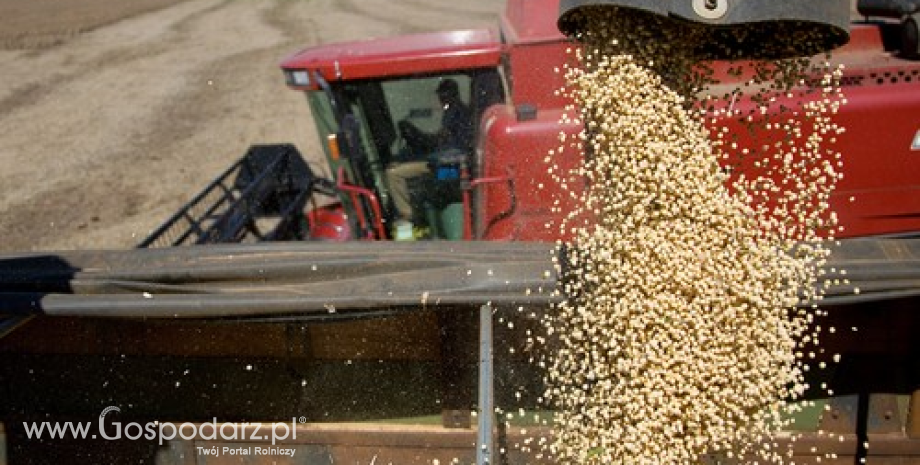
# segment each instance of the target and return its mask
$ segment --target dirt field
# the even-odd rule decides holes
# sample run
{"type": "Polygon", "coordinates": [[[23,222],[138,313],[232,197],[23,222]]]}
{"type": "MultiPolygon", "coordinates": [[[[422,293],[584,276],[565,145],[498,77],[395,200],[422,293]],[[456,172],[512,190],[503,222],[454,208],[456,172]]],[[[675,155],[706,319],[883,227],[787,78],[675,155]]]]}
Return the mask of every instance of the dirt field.
{"type": "Polygon", "coordinates": [[[281,59],[302,47],[329,42],[425,31],[494,25],[504,2],[493,0],[450,2],[429,0],[91,0],[0,0],[0,195],[0,251],[132,247],[254,143],[293,142],[307,155],[320,153],[304,96],[286,88],[278,65],[281,59]]]}

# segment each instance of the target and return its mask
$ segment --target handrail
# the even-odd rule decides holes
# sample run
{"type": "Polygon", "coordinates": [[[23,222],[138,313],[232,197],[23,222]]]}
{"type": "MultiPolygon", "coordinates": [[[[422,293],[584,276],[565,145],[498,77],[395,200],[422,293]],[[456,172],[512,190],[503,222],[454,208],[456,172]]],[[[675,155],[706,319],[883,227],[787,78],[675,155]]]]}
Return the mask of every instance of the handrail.
{"type": "MultiPolygon", "coordinates": [[[[360,208],[359,197],[364,196],[367,200],[374,216],[372,228],[376,232],[378,241],[386,238],[385,230],[382,219],[382,209],[376,194],[372,190],[345,183],[344,167],[339,167],[337,175],[337,186],[339,190],[348,194],[355,208],[361,230],[364,231],[368,229],[371,222],[367,218],[362,208],[360,208]]],[[[365,238],[373,239],[372,235],[365,238]]]]}
{"type": "Polygon", "coordinates": [[[479,178],[470,180],[465,183],[463,189],[464,219],[464,240],[474,240],[473,235],[471,217],[471,194],[472,190],[483,185],[507,182],[509,191],[510,203],[509,208],[491,218],[481,235],[477,235],[476,239],[481,239],[481,236],[485,236],[494,225],[514,214],[517,202],[514,186],[514,179],[512,171],[508,167],[506,176],[479,178]]]}

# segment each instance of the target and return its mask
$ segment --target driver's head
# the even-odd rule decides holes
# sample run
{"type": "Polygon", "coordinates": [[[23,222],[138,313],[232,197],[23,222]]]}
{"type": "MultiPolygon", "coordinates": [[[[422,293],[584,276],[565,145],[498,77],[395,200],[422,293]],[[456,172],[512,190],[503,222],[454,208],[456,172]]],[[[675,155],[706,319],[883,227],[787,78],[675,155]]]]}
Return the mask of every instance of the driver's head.
{"type": "Polygon", "coordinates": [[[460,100],[459,87],[456,81],[448,78],[443,80],[438,86],[436,90],[437,95],[442,104],[447,104],[459,101],[460,100]]]}

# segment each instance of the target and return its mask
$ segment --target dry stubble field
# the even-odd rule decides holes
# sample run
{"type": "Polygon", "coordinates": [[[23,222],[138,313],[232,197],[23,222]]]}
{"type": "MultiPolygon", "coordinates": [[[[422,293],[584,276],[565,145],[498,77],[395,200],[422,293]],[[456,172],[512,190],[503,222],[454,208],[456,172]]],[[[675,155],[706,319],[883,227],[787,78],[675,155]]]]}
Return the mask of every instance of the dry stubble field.
{"type": "Polygon", "coordinates": [[[494,26],[504,2],[493,0],[458,2],[423,0],[0,0],[0,251],[16,251],[131,247],[255,143],[294,142],[309,159],[319,161],[313,125],[303,96],[285,88],[278,64],[288,54],[308,45],[434,30],[494,26]]]}

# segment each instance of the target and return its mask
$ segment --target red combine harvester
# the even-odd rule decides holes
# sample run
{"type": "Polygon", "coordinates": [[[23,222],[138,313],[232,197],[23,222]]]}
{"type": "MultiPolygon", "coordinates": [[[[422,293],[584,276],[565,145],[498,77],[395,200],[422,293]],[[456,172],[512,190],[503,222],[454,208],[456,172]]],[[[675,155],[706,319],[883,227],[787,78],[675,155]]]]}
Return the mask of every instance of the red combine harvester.
{"type": "MultiPolygon", "coordinates": [[[[453,187],[456,191],[443,202],[463,201],[466,217],[451,218],[459,209],[438,212],[443,223],[466,225],[467,239],[533,241],[557,239],[544,225],[558,218],[548,210],[554,199],[562,197],[547,173],[546,154],[559,145],[560,130],[574,137],[582,128],[559,124],[567,101],[555,92],[564,86],[561,74],[553,71],[572,59],[564,51],[573,45],[557,30],[557,2],[510,2],[500,31],[484,30],[445,32],[309,48],[282,62],[289,87],[306,92],[321,136],[328,142],[326,156],[339,185],[368,205],[359,217],[358,238],[390,239],[387,227],[395,213],[386,209],[392,195],[387,182],[387,170],[411,145],[399,131],[400,121],[415,121],[432,133],[438,127],[440,110],[434,97],[438,83],[450,79],[460,83],[464,101],[472,111],[476,133],[467,158],[431,159],[433,171],[442,176],[441,184],[449,185],[454,178],[442,179],[446,173],[466,173],[453,187]]],[[[912,24],[909,19],[904,25],[871,21],[852,25],[850,43],[834,53],[834,60],[846,64],[845,89],[849,104],[839,118],[847,131],[837,145],[846,157],[845,175],[834,204],[849,237],[920,231],[920,198],[916,194],[920,164],[916,156],[920,125],[917,119],[920,97],[916,91],[920,64],[905,57],[915,57],[916,42],[895,44],[891,36],[912,24]],[[853,205],[842,200],[857,196],[853,205]]],[[[575,165],[582,156],[578,153],[564,153],[554,158],[575,165]]],[[[436,215],[421,215],[417,220],[427,225],[436,215]]],[[[442,197],[428,193],[416,196],[422,201],[442,197]]],[[[418,183],[418,188],[432,188],[429,184],[418,183]]]]}
{"type": "MultiPolygon", "coordinates": [[[[714,59],[756,59],[761,41],[780,43],[796,29],[811,28],[827,40],[807,50],[791,39],[779,55],[803,55],[849,43],[834,51],[833,60],[846,65],[843,86],[848,102],[837,119],[846,129],[836,147],[845,155],[844,177],[832,201],[845,232],[830,265],[848,270],[849,285],[832,288],[826,298],[827,324],[839,330],[824,336],[819,360],[840,352],[843,361],[813,375],[815,408],[807,409],[796,422],[803,435],[793,448],[804,461],[830,452],[841,462],[915,463],[920,460],[920,233],[920,67],[917,29],[920,1],[860,0],[858,20],[850,24],[850,2],[837,0],[822,7],[795,7],[796,2],[727,0],[685,2],[605,1],[509,0],[499,28],[431,33],[311,47],[292,55],[281,63],[289,88],[306,92],[333,180],[318,178],[292,145],[255,146],[132,252],[84,252],[0,257],[0,351],[3,355],[0,419],[7,425],[7,456],[52,462],[63,453],[86,454],[80,443],[59,441],[39,451],[18,424],[54,415],[86,419],[117,403],[127,421],[169,420],[233,422],[303,418],[297,437],[284,440],[310,463],[428,463],[473,462],[538,463],[534,456],[512,447],[527,435],[481,414],[478,439],[470,411],[540,410],[541,376],[526,360],[522,328],[536,328],[537,316],[554,297],[553,244],[560,237],[545,225],[559,219],[550,207],[560,198],[562,212],[571,209],[548,173],[544,157],[559,144],[560,131],[573,138],[582,127],[559,123],[569,101],[555,92],[564,85],[558,69],[575,43],[562,34],[578,32],[577,9],[610,5],[712,27],[711,41],[729,42],[726,30],[757,23],[765,32],[727,57],[701,46],[701,55],[714,59]],[[273,243],[184,247],[179,245],[250,242],[273,243]],[[831,398],[816,388],[825,381],[835,389],[831,398]]],[[[95,441],[96,461],[125,456],[169,463],[198,463],[197,447],[223,446],[219,441],[200,437],[171,441],[166,448],[141,446],[138,442],[95,441]]],[[[554,157],[561,169],[575,167],[583,155],[570,149],[554,157]]],[[[231,440],[236,446],[265,444],[264,438],[231,440]]],[[[544,434],[539,424],[524,428],[544,434]]]]}

